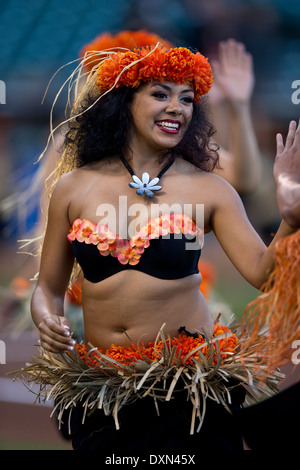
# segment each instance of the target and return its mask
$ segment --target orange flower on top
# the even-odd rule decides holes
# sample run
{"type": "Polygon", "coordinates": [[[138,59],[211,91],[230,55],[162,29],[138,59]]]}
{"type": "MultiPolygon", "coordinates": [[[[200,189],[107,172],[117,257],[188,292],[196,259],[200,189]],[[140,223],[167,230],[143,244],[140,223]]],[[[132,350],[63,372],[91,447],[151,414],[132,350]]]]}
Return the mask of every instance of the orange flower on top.
{"type": "Polygon", "coordinates": [[[168,60],[167,75],[172,75],[174,81],[180,83],[192,82],[193,78],[193,72],[195,59],[194,58],[194,54],[189,50],[185,48],[181,47],[177,49],[171,49],[168,55],[168,60]]]}
{"type": "Polygon", "coordinates": [[[97,73],[97,84],[102,94],[114,86],[119,87],[123,86],[132,87],[136,87],[143,82],[156,80],[163,81],[173,81],[181,84],[186,83],[190,83],[193,87],[195,94],[195,101],[199,102],[202,96],[208,92],[212,85],[213,80],[211,68],[206,58],[199,53],[195,54],[187,48],[173,48],[168,50],[164,47],[158,45],[126,52],[114,52],[110,54],[109,58],[103,61],[99,67],[97,73]],[[124,71],[119,77],[119,75],[122,70],[124,71]],[[118,81],[115,83],[118,76],[118,81]]]}
{"type": "Polygon", "coordinates": [[[121,62],[122,56],[121,52],[111,55],[109,60],[104,61],[101,67],[102,73],[97,75],[97,84],[100,89],[104,91],[110,89],[114,84],[117,78],[122,70],[121,62]]]}
{"type": "Polygon", "coordinates": [[[194,78],[194,82],[198,85],[195,86],[195,100],[200,99],[201,94],[204,95],[208,93],[212,86],[213,82],[213,78],[210,65],[205,57],[197,51],[194,58],[195,60],[192,72],[194,78]]]}
{"type": "Polygon", "coordinates": [[[150,52],[150,48],[143,48],[140,54],[140,58],[145,57],[140,64],[139,77],[141,81],[150,81],[157,80],[162,81],[166,79],[167,75],[166,69],[168,62],[167,49],[160,46],[153,52],[147,56],[150,52]],[[163,50],[164,54],[161,54],[163,50]]]}
{"type": "Polygon", "coordinates": [[[84,46],[80,52],[80,57],[84,57],[86,55],[87,60],[85,64],[85,69],[91,70],[95,64],[97,59],[93,58],[93,53],[99,51],[104,51],[109,49],[113,49],[117,50],[122,48],[131,50],[135,48],[144,47],[154,45],[154,46],[159,42],[168,48],[174,47],[170,42],[153,33],[149,33],[148,31],[144,30],[133,31],[129,30],[126,30],[116,34],[112,34],[108,32],[105,32],[99,35],[89,43],[84,46]],[[90,54],[90,60],[88,58],[90,54]]]}

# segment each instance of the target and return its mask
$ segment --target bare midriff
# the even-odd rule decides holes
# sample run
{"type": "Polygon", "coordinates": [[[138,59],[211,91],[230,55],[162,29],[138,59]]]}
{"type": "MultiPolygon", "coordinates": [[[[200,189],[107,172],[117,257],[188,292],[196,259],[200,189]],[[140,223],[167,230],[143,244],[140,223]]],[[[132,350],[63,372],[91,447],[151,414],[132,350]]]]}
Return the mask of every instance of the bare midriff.
{"type": "Polygon", "coordinates": [[[85,342],[104,349],[108,348],[113,344],[121,346],[128,346],[132,343],[142,342],[146,345],[151,341],[155,340],[160,329],[164,324],[164,334],[176,337],[179,328],[183,326],[192,333],[199,332],[203,329],[210,335],[213,330],[213,322],[205,300],[199,288],[202,279],[200,274],[194,274],[181,279],[169,280],[156,278],[143,273],[132,270],[127,270],[112,276],[98,283],[94,283],[84,280],[82,286],[82,301],[85,330],[85,342]]]}

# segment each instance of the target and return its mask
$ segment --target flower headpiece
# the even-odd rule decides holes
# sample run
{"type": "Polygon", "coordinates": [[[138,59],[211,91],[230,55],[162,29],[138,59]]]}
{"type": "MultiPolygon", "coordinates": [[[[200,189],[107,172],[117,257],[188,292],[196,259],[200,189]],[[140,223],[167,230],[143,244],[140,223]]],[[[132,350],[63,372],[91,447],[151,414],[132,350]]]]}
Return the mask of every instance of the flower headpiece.
{"type": "Polygon", "coordinates": [[[87,59],[85,66],[85,68],[90,71],[95,63],[92,58],[94,52],[112,49],[127,49],[131,50],[135,48],[150,46],[154,46],[159,42],[169,49],[174,46],[170,42],[153,33],[151,33],[145,30],[140,30],[136,31],[126,30],[127,31],[122,31],[114,35],[108,32],[105,32],[99,35],[93,40],[83,47],[80,52],[80,57],[87,57],[91,54],[91,60],[87,59]]]}
{"type": "Polygon", "coordinates": [[[211,87],[213,82],[213,78],[210,65],[205,57],[198,52],[194,53],[188,49],[183,47],[168,49],[158,43],[155,47],[151,46],[124,52],[114,52],[110,54],[110,57],[102,62],[97,71],[97,84],[100,89],[101,93],[123,86],[132,87],[137,87],[143,82],[156,80],[161,81],[172,81],[180,84],[189,83],[193,86],[196,102],[200,102],[203,95],[207,94],[211,87]]]}

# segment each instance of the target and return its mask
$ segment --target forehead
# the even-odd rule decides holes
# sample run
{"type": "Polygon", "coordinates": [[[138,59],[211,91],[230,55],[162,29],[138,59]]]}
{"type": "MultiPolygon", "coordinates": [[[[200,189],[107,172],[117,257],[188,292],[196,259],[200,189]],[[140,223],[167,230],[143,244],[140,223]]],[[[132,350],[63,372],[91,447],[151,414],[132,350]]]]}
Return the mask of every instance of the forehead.
{"type": "Polygon", "coordinates": [[[184,84],[180,84],[176,82],[168,81],[155,81],[151,82],[146,82],[143,88],[148,91],[154,89],[152,90],[159,89],[164,89],[168,91],[179,93],[185,93],[189,92],[193,93],[194,91],[192,85],[188,83],[184,84]]]}

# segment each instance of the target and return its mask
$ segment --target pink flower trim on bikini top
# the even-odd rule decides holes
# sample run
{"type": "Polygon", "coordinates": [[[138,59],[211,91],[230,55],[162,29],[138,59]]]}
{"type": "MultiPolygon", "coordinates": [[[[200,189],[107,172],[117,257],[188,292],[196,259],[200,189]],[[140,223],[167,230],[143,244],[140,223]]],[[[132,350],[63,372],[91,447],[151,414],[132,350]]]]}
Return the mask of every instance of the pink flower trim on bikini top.
{"type": "Polygon", "coordinates": [[[117,258],[120,263],[134,265],[138,264],[141,256],[146,248],[148,248],[151,240],[157,238],[171,234],[181,234],[188,235],[192,237],[198,237],[199,242],[202,246],[203,238],[203,232],[191,218],[185,214],[173,214],[164,214],[157,218],[149,220],[146,225],[139,230],[135,235],[128,240],[124,239],[110,231],[107,225],[99,225],[86,219],[76,219],[73,224],[67,237],[70,242],[76,241],[95,245],[102,256],[106,256],[110,255],[117,258]]]}

